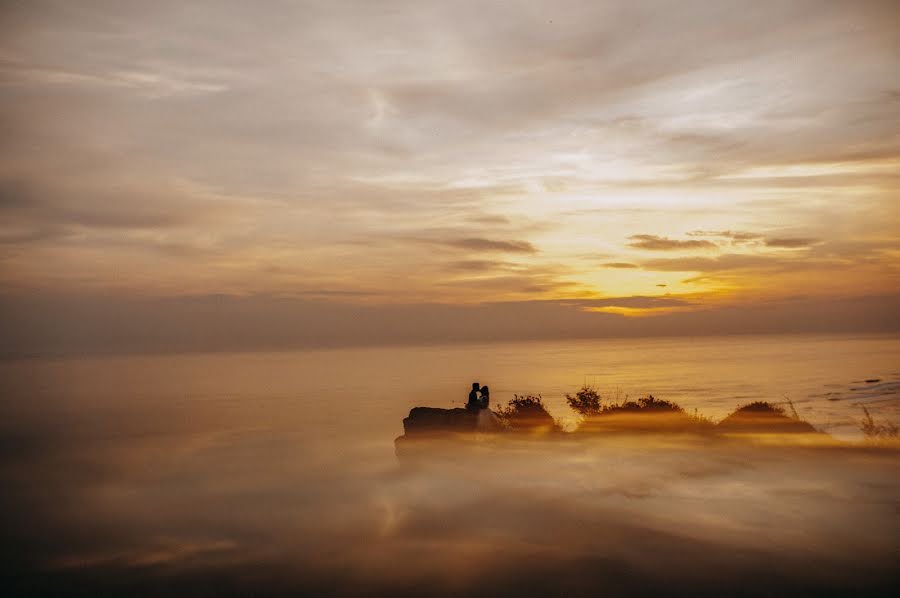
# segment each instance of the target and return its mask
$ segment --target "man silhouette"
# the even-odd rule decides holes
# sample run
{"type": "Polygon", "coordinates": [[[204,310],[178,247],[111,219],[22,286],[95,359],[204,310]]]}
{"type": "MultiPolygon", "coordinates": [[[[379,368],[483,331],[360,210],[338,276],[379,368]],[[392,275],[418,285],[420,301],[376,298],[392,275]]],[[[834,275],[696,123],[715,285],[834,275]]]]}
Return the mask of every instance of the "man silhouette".
{"type": "Polygon", "coordinates": [[[480,408],[480,403],[481,403],[479,395],[480,386],[478,382],[472,382],[472,389],[469,394],[467,403],[466,408],[471,411],[478,411],[480,408]]]}

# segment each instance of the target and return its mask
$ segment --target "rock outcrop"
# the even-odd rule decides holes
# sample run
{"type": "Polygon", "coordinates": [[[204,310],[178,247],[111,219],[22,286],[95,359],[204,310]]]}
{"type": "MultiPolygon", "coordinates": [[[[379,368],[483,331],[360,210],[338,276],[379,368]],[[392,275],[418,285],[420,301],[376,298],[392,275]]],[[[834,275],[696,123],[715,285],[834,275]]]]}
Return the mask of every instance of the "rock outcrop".
{"type": "Polygon", "coordinates": [[[414,407],[403,421],[404,430],[406,437],[458,432],[473,432],[477,422],[477,412],[461,408],[447,409],[427,407],[414,407]]]}
{"type": "Polygon", "coordinates": [[[464,446],[469,443],[459,441],[471,436],[475,431],[477,423],[477,413],[463,408],[448,409],[427,407],[414,407],[403,421],[404,434],[395,439],[395,452],[398,457],[405,461],[415,461],[419,459],[434,459],[442,455],[464,456],[456,448],[441,452],[441,448],[464,446]]]}
{"type": "Polygon", "coordinates": [[[479,412],[461,408],[448,409],[416,406],[403,421],[404,434],[395,440],[397,457],[410,458],[430,456],[433,448],[444,449],[456,458],[466,458],[466,448],[477,449],[486,445],[540,438],[547,440],[559,439],[584,440],[614,436],[620,434],[681,434],[702,435],[708,438],[749,437],[755,435],[786,434],[802,440],[806,434],[819,438],[828,436],[798,418],[787,416],[781,407],[763,402],[756,402],[743,406],[716,425],[709,420],[686,412],[675,404],[650,398],[637,402],[629,402],[611,407],[585,418],[575,433],[564,433],[544,407],[539,397],[515,397],[508,408],[500,413],[504,421],[489,430],[478,426],[479,412]]]}

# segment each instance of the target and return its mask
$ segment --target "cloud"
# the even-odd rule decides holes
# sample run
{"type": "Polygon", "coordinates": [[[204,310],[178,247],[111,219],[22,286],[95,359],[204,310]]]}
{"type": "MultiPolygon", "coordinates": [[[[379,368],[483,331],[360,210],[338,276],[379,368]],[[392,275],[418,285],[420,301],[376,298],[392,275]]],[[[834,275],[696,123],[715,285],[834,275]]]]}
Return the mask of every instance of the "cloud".
{"type": "Polygon", "coordinates": [[[448,240],[443,242],[445,245],[457,248],[478,251],[516,253],[537,253],[537,248],[529,242],[518,240],[494,240],[483,238],[464,238],[462,239],[448,240]]]}
{"type": "Polygon", "coordinates": [[[135,172],[133,181],[122,175],[99,175],[95,173],[59,180],[40,181],[29,178],[0,179],[0,211],[7,224],[12,222],[39,227],[55,226],[59,229],[76,226],[85,229],[112,230],[158,230],[206,224],[236,209],[241,201],[221,196],[202,186],[180,181],[169,181],[161,178],[153,181],[142,180],[141,174],[135,172]]]}
{"type": "Polygon", "coordinates": [[[462,260],[448,263],[445,267],[452,271],[475,272],[484,272],[496,270],[502,270],[514,268],[515,264],[509,262],[492,260],[462,260]]]}
{"type": "Polygon", "coordinates": [[[512,295],[523,295],[527,296],[536,294],[557,293],[570,289],[576,289],[581,285],[574,281],[561,280],[557,276],[540,272],[533,273],[525,271],[521,273],[514,273],[495,276],[482,276],[444,281],[438,284],[438,288],[447,289],[477,289],[482,291],[512,295]]]}
{"type": "Polygon", "coordinates": [[[713,237],[726,238],[731,240],[733,245],[738,245],[757,242],[760,242],[767,247],[782,248],[803,248],[812,246],[821,243],[820,239],[803,237],[782,237],[768,238],[761,234],[743,231],[719,230],[695,230],[687,233],[688,236],[699,237],[713,237]]]}
{"type": "Polygon", "coordinates": [[[622,262],[609,262],[602,265],[606,268],[619,269],[635,269],[639,267],[637,264],[622,262]]]}
{"type": "Polygon", "coordinates": [[[707,240],[678,240],[660,236],[647,234],[640,234],[628,237],[633,241],[628,246],[640,249],[665,251],[674,250],[715,248],[716,244],[707,240]]]}
{"type": "MultiPolygon", "coordinates": [[[[841,241],[897,234],[896,180],[889,169],[900,153],[896,131],[899,58],[893,48],[897,10],[888,2],[834,4],[813,13],[805,3],[760,2],[711,14],[707,2],[693,0],[649,9],[633,3],[527,2],[511,10],[507,4],[409,2],[390,12],[369,3],[279,4],[277,10],[199,0],[187,14],[174,2],[113,4],[84,0],[76,11],[51,10],[46,3],[6,3],[1,21],[0,86],[4,92],[0,177],[27,192],[23,199],[0,196],[0,259],[10,284],[67,289],[120,285],[138,292],[300,292],[308,285],[421,298],[466,301],[496,298],[497,287],[454,296],[443,284],[447,276],[492,271],[488,265],[461,262],[496,256],[564,263],[575,271],[587,261],[613,260],[622,275],[638,251],[704,250],[716,246],[766,246],[743,228],[841,241]],[[821,176],[736,178],[740,174],[790,173],[798,164],[821,176]],[[631,238],[631,254],[618,254],[610,241],[645,231],[658,233],[631,238]],[[425,251],[411,250],[404,238],[431,236],[425,251]],[[448,246],[461,252],[455,273],[445,265],[448,246]],[[868,207],[849,215],[859,200],[868,207]]],[[[584,289],[599,293],[603,282],[583,267],[584,289]]],[[[651,277],[622,293],[655,291],[651,277]]],[[[751,283],[734,279],[734,289],[751,283]]]]}
{"type": "Polygon", "coordinates": [[[481,214],[479,215],[474,215],[467,217],[468,221],[478,224],[489,225],[505,225],[510,223],[510,219],[505,216],[497,214],[481,214]]]}
{"type": "Polygon", "coordinates": [[[369,297],[380,295],[379,293],[360,291],[355,291],[332,289],[311,289],[311,290],[294,293],[297,297],[306,297],[315,299],[324,298],[346,298],[369,297]]]}
{"type": "Polygon", "coordinates": [[[642,309],[649,309],[665,307],[685,307],[694,305],[694,302],[682,298],[670,296],[625,296],[621,297],[614,297],[595,299],[579,300],[568,303],[575,304],[585,307],[618,307],[642,309]]]}
{"type": "Polygon", "coordinates": [[[766,238],[765,243],[766,247],[784,248],[805,248],[820,243],[820,240],[812,238],[766,238]]]}
{"type": "Polygon", "coordinates": [[[686,257],[657,259],[641,262],[641,268],[653,271],[688,272],[696,271],[701,272],[716,272],[746,269],[768,269],[781,267],[791,262],[781,257],[756,254],[739,254],[734,253],[711,257],[690,256],[686,257]]]}
{"type": "Polygon", "coordinates": [[[150,99],[166,98],[171,96],[216,93],[226,91],[228,86],[211,81],[193,80],[167,75],[161,71],[123,71],[111,72],[102,76],[83,72],[36,68],[22,68],[8,62],[2,70],[9,80],[20,85],[35,84],[46,86],[75,86],[83,89],[100,88],[109,88],[132,91],[150,99]]]}
{"type": "MultiPolygon", "coordinates": [[[[748,305],[704,306],[702,299],[674,296],[627,296],[585,299],[496,302],[464,305],[426,304],[383,305],[346,300],[252,296],[200,296],[159,299],[142,298],[124,294],[59,295],[35,293],[29,294],[0,294],[0,324],[5,332],[0,341],[0,356],[253,350],[315,347],[388,345],[468,341],[623,337],[669,335],[722,334],[743,332],[900,331],[900,295],[843,298],[821,297],[748,305]],[[616,307],[630,309],[688,308],[637,322],[621,316],[591,310],[616,307]]],[[[533,279],[511,277],[490,279],[481,283],[490,294],[508,287],[541,286],[533,279]]]]}
{"type": "Polygon", "coordinates": [[[744,231],[721,230],[717,231],[703,230],[697,230],[686,233],[688,236],[703,237],[717,237],[730,239],[734,245],[758,240],[762,238],[762,235],[744,231]]]}

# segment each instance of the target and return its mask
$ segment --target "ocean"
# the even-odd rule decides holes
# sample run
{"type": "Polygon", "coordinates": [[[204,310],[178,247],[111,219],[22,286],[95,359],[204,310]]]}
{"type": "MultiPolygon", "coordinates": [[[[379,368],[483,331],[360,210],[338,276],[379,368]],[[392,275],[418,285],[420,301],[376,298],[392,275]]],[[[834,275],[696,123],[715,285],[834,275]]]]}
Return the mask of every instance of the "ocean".
{"type": "Polygon", "coordinates": [[[653,547],[660,566],[648,579],[699,592],[694,575],[709,582],[709,593],[723,592],[728,579],[682,564],[685,551],[736,575],[748,575],[748,564],[778,568],[788,590],[857,586],[865,573],[879,593],[896,582],[891,564],[897,549],[898,459],[893,451],[828,455],[807,448],[791,454],[765,452],[768,467],[760,469],[746,452],[721,454],[697,447],[622,446],[508,463],[491,454],[472,471],[447,474],[399,469],[393,445],[412,406],[462,407],[472,382],[490,385],[493,406],[503,405],[516,394],[539,394],[564,427],[577,423],[564,398],[587,383],[611,400],[652,394],[717,420],[755,399],[792,405],[800,417],[840,440],[859,441],[864,406],[877,421],[900,421],[900,338],[893,336],[804,335],[592,340],[239,353],[20,359],[0,362],[0,456],[6,537],[2,550],[12,586],[27,594],[117,592],[206,595],[293,592],[416,594],[492,593],[561,576],[578,576],[579,563],[590,558],[625,594],[643,592],[640,547],[653,547]],[[828,570],[800,565],[811,557],[849,569],[847,580],[822,579],[828,570]],[[522,566],[541,578],[521,576],[522,566]]]}
{"type": "Polygon", "coordinates": [[[290,424],[303,435],[339,439],[383,440],[386,447],[402,431],[401,420],[414,405],[448,407],[464,405],[472,381],[491,386],[492,406],[504,405],[515,394],[541,394],[553,416],[574,424],[574,414],[566,407],[565,396],[586,384],[596,388],[609,400],[653,394],[718,420],[740,405],[757,400],[793,405],[801,417],[839,438],[858,439],[863,405],[877,416],[898,420],[900,413],[900,336],[795,335],[638,339],[615,339],[293,351],[37,359],[0,362],[4,419],[26,429],[30,424],[67,427],[77,421],[101,435],[118,433],[116,424],[98,425],[107,416],[132,426],[182,426],[186,417],[200,428],[224,433],[233,422],[261,427],[290,424]]]}

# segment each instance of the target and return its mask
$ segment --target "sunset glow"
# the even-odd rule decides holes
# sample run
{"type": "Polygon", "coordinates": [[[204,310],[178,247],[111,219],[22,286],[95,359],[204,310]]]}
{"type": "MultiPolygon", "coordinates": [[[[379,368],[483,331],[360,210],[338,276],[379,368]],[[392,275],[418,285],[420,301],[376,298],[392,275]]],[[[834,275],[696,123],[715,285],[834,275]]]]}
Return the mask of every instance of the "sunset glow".
{"type": "Polygon", "coordinates": [[[900,596],[898,510],[900,503],[900,0],[2,0],[0,8],[0,559],[2,596],[197,598],[368,597],[411,598],[900,596]]]}
{"type": "Polygon", "coordinates": [[[900,205],[897,194],[900,64],[896,36],[898,13],[888,2],[811,7],[816,3],[775,4],[734,11],[701,3],[640,8],[611,5],[559,9],[423,3],[395,13],[371,6],[287,7],[288,19],[241,7],[191,9],[197,18],[177,19],[173,10],[116,6],[49,9],[38,2],[6,7],[0,60],[6,140],[3,147],[2,283],[7,293],[121,293],[163,297],[214,295],[321,297],[352,303],[481,303],[581,298],[687,296],[700,307],[801,296],[822,298],[893,294],[900,284],[900,205]],[[500,34],[485,22],[505,23],[500,34]]]}

